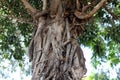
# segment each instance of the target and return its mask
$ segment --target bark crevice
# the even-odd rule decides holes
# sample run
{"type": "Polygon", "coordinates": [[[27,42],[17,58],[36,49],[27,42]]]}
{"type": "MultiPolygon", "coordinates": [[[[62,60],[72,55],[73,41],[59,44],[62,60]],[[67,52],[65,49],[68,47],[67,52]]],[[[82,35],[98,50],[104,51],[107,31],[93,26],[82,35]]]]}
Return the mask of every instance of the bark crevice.
{"type": "MultiPolygon", "coordinates": [[[[80,5],[78,2],[76,4],[75,1],[69,0],[64,2],[61,0],[51,0],[56,3],[55,6],[54,10],[53,11],[51,7],[54,7],[54,5],[50,5],[50,9],[49,7],[47,11],[50,12],[46,14],[39,17],[38,22],[38,27],[36,30],[35,34],[34,34],[30,44],[29,51],[31,58],[30,56],[32,63],[32,80],[79,80],[83,77],[87,70],[86,71],[85,63],[85,59],[82,50],[79,45],[77,41],[77,37],[82,33],[84,29],[81,23],[82,20],[77,18],[74,14],[75,5],[75,4],[80,5]],[[74,6],[72,7],[71,8],[72,3],[74,6]],[[78,25],[76,24],[77,22],[78,24],[78,25]],[[68,6],[67,4],[68,2],[68,6]]],[[[43,5],[45,5],[43,9],[44,11],[46,8],[46,4],[43,5]]],[[[77,5],[77,9],[79,9],[78,7],[77,5]]]]}
{"type": "Polygon", "coordinates": [[[77,44],[77,40],[72,39],[72,37],[71,36],[75,34],[71,34],[70,25],[71,25],[68,20],[68,19],[61,18],[61,20],[57,21],[52,24],[49,25],[47,22],[48,21],[44,18],[40,18],[39,21],[38,28],[36,32],[36,33],[33,38],[34,48],[33,54],[32,67],[32,73],[33,75],[32,80],[77,80],[81,79],[86,72],[85,62],[85,58],[84,58],[82,50],[80,48],[78,42],[77,44]]]}

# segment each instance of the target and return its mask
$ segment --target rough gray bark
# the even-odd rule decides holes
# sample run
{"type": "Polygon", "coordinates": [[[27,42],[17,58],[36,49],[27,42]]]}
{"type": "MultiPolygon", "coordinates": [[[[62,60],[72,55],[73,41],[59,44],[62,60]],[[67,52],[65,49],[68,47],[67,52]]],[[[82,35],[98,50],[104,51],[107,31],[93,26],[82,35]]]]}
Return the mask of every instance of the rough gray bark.
{"type": "MultiPolygon", "coordinates": [[[[37,19],[38,26],[33,35],[33,37],[30,43],[29,50],[30,59],[32,62],[32,80],[81,80],[81,79],[87,71],[85,65],[85,59],[82,50],[77,42],[77,38],[80,33],[85,29],[81,26],[83,22],[88,21],[88,18],[92,17],[92,16],[100,7],[106,0],[102,0],[93,10],[94,11],[86,14],[85,13],[85,12],[89,6],[84,6],[87,5],[87,2],[83,0],[44,0],[43,3],[43,10],[41,13],[34,16],[33,17],[34,19],[38,18],[37,19]],[[49,5],[51,6],[47,6],[47,3],[51,4],[49,5]],[[81,5],[81,9],[80,7],[81,5]]],[[[30,5],[29,5],[32,13],[36,14],[36,10],[32,10],[30,5]]],[[[26,0],[22,0],[24,1],[26,0]]]]}
{"type": "Polygon", "coordinates": [[[70,28],[73,26],[67,21],[69,20],[62,18],[57,19],[59,20],[48,20],[42,17],[39,20],[38,28],[34,36],[32,43],[34,47],[33,54],[32,67],[32,71],[33,75],[32,80],[80,80],[86,72],[85,61],[85,57],[84,59],[83,53],[81,49],[78,44],[74,34],[72,34],[70,28]]]}
{"type": "Polygon", "coordinates": [[[97,0],[90,0],[89,4],[88,5],[88,0],[42,0],[43,2],[43,8],[42,12],[40,12],[29,3],[28,0],[20,0],[24,3],[23,4],[33,19],[36,25],[38,22],[38,26],[33,35],[32,39],[30,43],[29,48],[30,61],[32,61],[32,80],[80,80],[86,72],[85,61],[85,57],[84,59],[83,53],[77,42],[77,39],[78,35],[84,31],[84,29],[81,25],[91,19],[94,14],[102,7],[107,0],[101,0],[97,5],[97,0]]]}
{"type": "MultiPolygon", "coordinates": [[[[83,53],[77,42],[77,39],[78,35],[76,34],[82,33],[79,31],[82,31],[81,27],[77,25],[76,25],[75,21],[76,22],[75,18],[72,17],[68,14],[64,14],[66,10],[64,8],[67,3],[69,3],[66,9],[69,8],[72,3],[71,1],[70,4],[68,0],[66,3],[59,0],[54,0],[50,1],[52,2],[51,4],[54,2],[57,4],[53,5],[52,4],[48,10],[49,12],[39,16],[38,25],[37,29],[33,35],[33,37],[30,43],[29,50],[30,57],[32,62],[32,80],[80,80],[86,72],[87,71],[85,65],[85,59],[83,55],[83,53]],[[69,19],[72,18],[72,21],[69,19]],[[53,9],[54,6],[54,11],[53,9]]],[[[43,5],[44,9],[46,8],[45,5],[43,5]]]]}

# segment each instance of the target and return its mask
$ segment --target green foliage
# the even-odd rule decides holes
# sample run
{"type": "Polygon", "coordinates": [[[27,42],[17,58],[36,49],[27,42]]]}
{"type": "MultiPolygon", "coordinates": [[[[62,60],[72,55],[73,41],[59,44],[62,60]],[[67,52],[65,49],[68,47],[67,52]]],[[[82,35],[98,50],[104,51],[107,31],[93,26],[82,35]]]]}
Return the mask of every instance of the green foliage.
{"type": "Polygon", "coordinates": [[[85,46],[86,46],[90,47],[93,51],[92,64],[93,62],[94,67],[97,68],[97,65],[102,63],[101,62],[101,61],[105,61],[103,62],[109,61],[111,66],[113,66],[119,63],[120,59],[119,60],[120,54],[120,36],[119,38],[120,32],[120,8],[119,10],[120,6],[120,1],[118,0],[109,0],[107,4],[108,4],[109,8],[109,10],[113,13],[111,14],[104,8],[100,10],[95,14],[94,19],[92,22],[87,23],[84,27],[85,31],[84,32],[79,38],[79,43],[85,46]],[[111,4],[113,5],[110,5],[111,4]]]}
{"type": "Polygon", "coordinates": [[[29,0],[30,3],[37,9],[41,11],[42,9],[42,0],[29,0]]]}
{"type": "MultiPolygon", "coordinates": [[[[106,40],[109,40],[109,42],[111,38],[114,42],[115,40],[115,43],[119,44],[120,42],[120,36],[119,38],[120,32],[120,25],[117,26],[116,24],[116,26],[108,27],[105,29],[106,34],[103,34],[106,36],[104,36],[106,40]]],[[[119,22],[119,24],[120,24],[120,23],[119,22]]]]}
{"type": "MultiPolygon", "coordinates": [[[[119,80],[119,77],[115,78],[114,78],[109,75],[109,71],[103,72],[105,71],[100,71],[102,72],[92,73],[88,76],[85,77],[81,80],[119,80]]],[[[118,74],[118,76],[119,76],[119,75],[118,74]]]]}
{"type": "MultiPolygon", "coordinates": [[[[28,45],[30,41],[33,28],[33,25],[29,24],[25,22],[19,22],[19,19],[26,20],[24,21],[32,22],[31,17],[24,7],[23,2],[22,4],[21,0],[6,0],[4,1],[0,1],[0,55],[5,58],[8,59],[15,58],[13,59],[19,60],[23,60],[23,57],[25,53],[25,47],[28,47],[28,45]]],[[[41,11],[42,7],[42,0],[29,0],[29,1],[32,5],[33,6],[41,11]]]]}
{"type": "MultiPolygon", "coordinates": [[[[1,43],[0,48],[2,54],[1,55],[7,59],[11,59],[13,57],[18,60],[22,60],[22,55],[23,57],[25,52],[24,49],[24,45],[22,45],[23,40],[21,39],[22,35],[20,32],[20,29],[16,28],[19,27],[15,24],[10,22],[11,21],[7,18],[2,18],[0,17],[1,18],[0,22],[2,31],[0,33],[1,33],[0,36],[0,45],[1,43]]],[[[25,25],[24,27],[26,27],[25,25]]]]}

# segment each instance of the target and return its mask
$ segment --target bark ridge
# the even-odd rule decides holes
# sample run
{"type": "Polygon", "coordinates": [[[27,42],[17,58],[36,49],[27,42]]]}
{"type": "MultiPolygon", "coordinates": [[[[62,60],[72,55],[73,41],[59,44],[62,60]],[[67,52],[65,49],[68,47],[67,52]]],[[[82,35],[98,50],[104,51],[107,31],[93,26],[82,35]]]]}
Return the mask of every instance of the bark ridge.
{"type": "Polygon", "coordinates": [[[73,35],[71,31],[72,24],[69,23],[67,19],[61,18],[60,18],[53,23],[53,21],[47,20],[44,18],[40,18],[39,21],[38,27],[36,32],[32,40],[31,41],[32,46],[34,46],[33,54],[32,58],[32,71],[33,75],[32,80],[80,80],[86,72],[85,61],[85,57],[84,59],[83,53],[81,49],[78,44],[74,34],[73,35]]]}

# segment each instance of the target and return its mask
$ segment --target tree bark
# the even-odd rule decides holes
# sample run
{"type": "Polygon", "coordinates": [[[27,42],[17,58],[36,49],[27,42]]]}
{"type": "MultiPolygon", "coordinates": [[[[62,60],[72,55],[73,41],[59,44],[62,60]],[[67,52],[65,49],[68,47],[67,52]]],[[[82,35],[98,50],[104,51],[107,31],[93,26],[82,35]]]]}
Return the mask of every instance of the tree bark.
{"type": "Polygon", "coordinates": [[[29,0],[21,0],[21,1],[33,19],[33,22],[38,25],[37,29],[34,30],[33,36],[29,45],[29,53],[30,61],[32,61],[32,80],[81,80],[81,79],[87,71],[85,65],[85,59],[82,50],[77,42],[77,38],[84,30],[82,24],[86,23],[90,19],[92,19],[93,15],[108,1],[106,0],[101,0],[95,7],[97,0],[90,0],[90,4],[89,5],[87,0],[42,0],[43,2],[42,12],[41,12],[33,7],[32,6],[28,1],[29,0]]]}
{"type": "MultiPolygon", "coordinates": [[[[50,3],[50,8],[47,8],[49,9],[45,11],[49,11],[46,13],[48,14],[40,15],[38,21],[38,26],[33,35],[32,39],[30,43],[29,50],[30,59],[32,62],[32,80],[80,80],[86,72],[87,71],[85,65],[85,58],[84,58],[82,50],[77,42],[77,35],[78,37],[76,30],[76,25],[74,25],[74,19],[72,16],[72,23],[70,20],[70,16],[68,17],[67,18],[68,14],[66,15],[65,13],[68,9],[72,3],[71,1],[63,2],[59,0],[53,0],[50,2],[55,2],[56,4],[50,3]],[[68,2],[69,4],[68,6],[67,4],[68,2]],[[65,9],[66,4],[67,6],[65,9]],[[54,6],[54,11],[53,9],[54,6]]],[[[43,10],[45,10],[46,6],[45,2],[44,5],[45,3],[43,10]]],[[[71,9],[70,9],[71,11],[73,10],[71,9]]],[[[81,31],[83,30],[78,30],[81,31]]],[[[50,0],[46,0],[48,1],[50,0]]],[[[33,15],[32,17],[34,17],[33,15]]]]}
{"type": "Polygon", "coordinates": [[[32,76],[32,80],[80,80],[86,72],[85,61],[85,57],[84,59],[83,53],[77,42],[77,40],[73,40],[75,39],[71,37],[75,35],[70,33],[70,27],[72,27],[73,26],[69,23],[67,18],[60,18],[57,20],[48,20],[43,17],[42,16],[39,20],[39,22],[38,27],[33,39],[32,43],[34,47],[33,54],[32,67],[32,71],[33,75],[32,76]]]}
{"type": "Polygon", "coordinates": [[[77,42],[77,39],[78,35],[84,31],[84,28],[81,26],[86,20],[87,19],[93,16],[93,14],[108,0],[101,0],[101,1],[90,13],[86,14],[81,18],[81,15],[78,15],[84,12],[78,12],[84,9],[88,9],[83,6],[88,4],[86,1],[82,0],[43,0],[43,10],[41,13],[37,13],[37,10],[32,7],[26,0],[21,0],[24,4],[27,9],[31,12],[31,16],[37,21],[38,25],[37,29],[34,31],[32,39],[29,46],[29,51],[30,61],[32,61],[32,80],[81,80],[81,79],[87,71],[85,65],[85,59],[82,50],[77,42]],[[81,3],[83,4],[85,5],[81,5],[81,3]],[[88,16],[86,15],[91,14],[88,16]],[[49,2],[49,7],[48,5],[49,2]]]}

